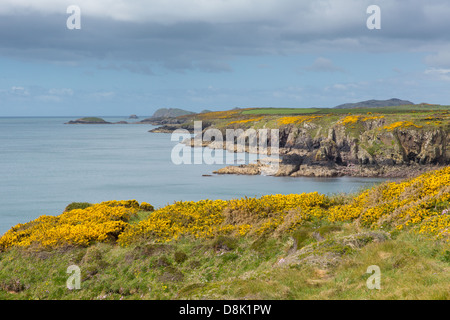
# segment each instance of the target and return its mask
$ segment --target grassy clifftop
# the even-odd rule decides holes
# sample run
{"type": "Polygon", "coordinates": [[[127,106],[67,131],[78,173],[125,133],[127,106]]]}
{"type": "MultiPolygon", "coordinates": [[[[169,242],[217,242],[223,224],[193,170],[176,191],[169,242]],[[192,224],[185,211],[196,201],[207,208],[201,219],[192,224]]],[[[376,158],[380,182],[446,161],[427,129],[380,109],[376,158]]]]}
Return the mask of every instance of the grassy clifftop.
{"type": "Polygon", "coordinates": [[[421,104],[417,105],[409,105],[382,107],[352,108],[342,108],[338,109],[330,108],[255,108],[235,109],[227,111],[220,111],[188,115],[177,117],[186,124],[196,121],[202,120],[217,127],[222,128],[238,125],[241,127],[280,127],[287,124],[300,125],[306,120],[313,123],[321,119],[323,124],[327,123],[332,124],[344,119],[347,116],[384,116],[387,125],[402,120],[416,121],[416,125],[424,127],[431,126],[449,125],[449,119],[450,106],[421,104]],[[313,116],[309,119],[305,119],[304,116],[313,116]],[[290,117],[286,119],[281,119],[284,117],[290,117]]]}
{"type": "Polygon", "coordinates": [[[155,210],[150,204],[133,201],[111,201],[98,204],[73,204],[59,216],[42,216],[31,222],[15,226],[0,238],[0,297],[6,299],[182,299],[190,298],[203,299],[242,299],[450,299],[449,287],[450,279],[450,166],[401,182],[383,184],[354,195],[325,196],[317,193],[285,195],[270,195],[259,198],[246,198],[227,201],[217,200],[205,200],[197,202],[180,202],[155,210]],[[78,265],[81,271],[81,290],[66,289],[67,268],[71,265],[78,265]],[[381,268],[381,290],[371,290],[365,285],[371,274],[365,272],[371,264],[381,268]]]}

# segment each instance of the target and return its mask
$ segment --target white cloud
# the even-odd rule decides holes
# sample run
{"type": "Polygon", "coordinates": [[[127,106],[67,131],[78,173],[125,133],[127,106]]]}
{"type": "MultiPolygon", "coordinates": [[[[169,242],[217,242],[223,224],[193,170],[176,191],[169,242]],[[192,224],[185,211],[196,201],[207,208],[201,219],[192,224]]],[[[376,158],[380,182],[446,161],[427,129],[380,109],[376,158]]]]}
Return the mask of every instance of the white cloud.
{"type": "Polygon", "coordinates": [[[450,69],[440,68],[430,68],[426,70],[425,69],[425,74],[430,76],[433,78],[440,80],[446,81],[450,81],[450,69]]]}
{"type": "Polygon", "coordinates": [[[50,103],[57,103],[62,101],[62,100],[59,96],[51,95],[38,95],[40,96],[36,96],[36,100],[41,101],[39,102],[50,103]]]}
{"type": "Polygon", "coordinates": [[[15,95],[23,96],[27,96],[29,95],[29,91],[23,87],[19,86],[12,86],[10,92],[11,93],[15,95]]]}
{"type": "Polygon", "coordinates": [[[95,99],[107,99],[111,98],[115,96],[115,92],[109,91],[98,91],[100,92],[91,93],[90,96],[91,97],[95,99]]]}
{"type": "Polygon", "coordinates": [[[68,88],[52,88],[48,91],[50,95],[65,96],[72,96],[74,92],[72,89],[68,88]]]}
{"type": "Polygon", "coordinates": [[[448,45],[441,48],[434,54],[429,55],[425,57],[425,63],[429,66],[439,68],[450,68],[450,46],[448,45]]]}
{"type": "Polygon", "coordinates": [[[321,72],[343,72],[345,71],[341,68],[337,66],[335,66],[333,62],[329,59],[321,57],[319,57],[314,61],[312,65],[304,68],[303,69],[308,71],[321,72]]]}

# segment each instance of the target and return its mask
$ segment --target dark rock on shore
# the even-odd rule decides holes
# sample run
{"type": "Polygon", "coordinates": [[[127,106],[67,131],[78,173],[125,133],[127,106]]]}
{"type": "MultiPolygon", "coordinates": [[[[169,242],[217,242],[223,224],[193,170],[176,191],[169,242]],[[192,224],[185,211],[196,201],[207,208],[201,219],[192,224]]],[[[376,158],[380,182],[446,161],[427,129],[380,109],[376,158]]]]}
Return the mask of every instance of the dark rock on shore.
{"type": "Polygon", "coordinates": [[[186,130],[190,133],[194,133],[194,126],[191,124],[184,124],[182,121],[181,123],[167,124],[150,130],[147,132],[158,133],[172,133],[176,130],[181,129],[186,130]]]}
{"type": "Polygon", "coordinates": [[[315,164],[317,165],[301,165],[296,168],[291,165],[287,165],[281,164],[277,167],[272,167],[267,164],[257,163],[259,164],[247,164],[236,166],[228,166],[212,172],[218,174],[255,175],[261,174],[264,172],[273,172],[273,176],[308,177],[323,177],[327,178],[344,176],[361,177],[398,178],[406,178],[413,177],[428,171],[437,170],[443,167],[438,165],[434,166],[409,165],[395,166],[369,166],[357,165],[353,166],[325,165],[315,164]]]}

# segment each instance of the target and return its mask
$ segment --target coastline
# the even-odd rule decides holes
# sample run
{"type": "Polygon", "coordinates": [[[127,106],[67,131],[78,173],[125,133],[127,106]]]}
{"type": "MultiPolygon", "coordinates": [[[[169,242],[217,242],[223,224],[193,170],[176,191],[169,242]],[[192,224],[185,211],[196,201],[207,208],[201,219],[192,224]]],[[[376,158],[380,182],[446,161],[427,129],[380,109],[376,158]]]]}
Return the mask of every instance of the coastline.
{"type": "MultiPolygon", "coordinates": [[[[254,163],[226,166],[218,170],[213,171],[214,174],[225,175],[269,175],[277,177],[323,177],[327,178],[334,177],[386,178],[410,178],[424,173],[429,171],[438,170],[447,166],[449,164],[435,164],[421,165],[416,163],[408,164],[386,164],[382,165],[374,164],[359,164],[351,163],[344,165],[336,163],[332,161],[311,161],[311,155],[304,151],[300,157],[298,150],[293,153],[291,149],[282,148],[279,155],[280,157],[279,163],[272,165],[270,159],[262,159],[254,163]],[[293,160],[293,154],[295,159],[293,160]]],[[[233,150],[227,148],[223,145],[207,141],[201,141],[201,147],[206,147],[214,149],[221,148],[229,152],[235,152],[242,150],[243,146],[234,145],[233,150]]],[[[184,144],[194,148],[193,138],[182,142],[184,144]]],[[[149,132],[166,133],[170,133],[170,130],[160,130],[156,128],[149,132]]],[[[249,149],[244,147],[246,153],[253,153],[249,149]]]]}
{"type": "Polygon", "coordinates": [[[418,106],[388,107],[375,110],[370,108],[344,109],[332,109],[294,114],[271,114],[269,109],[248,109],[224,111],[156,120],[151,124],[160,126],[149,131],[153,133],[171,133],[178,129],[184,129],[196,137],[186,140],[182,143],[193,148],[195,139],[198,146],[237,152],[258,153],[258,147],[254,145],[250,146],[250,139],[266,146],[268,152],[273,142],[281,161],[274,166],[266,163],[260,163],[235,166],[230,165],[213,172],[219,174],[265,175],[299,177],[339,177],[343,176],[364,177],[406,178],[450,165],[450,108],[446,106],[432,106],[418,106]],[[228,131],[232,131],[231,144],[227,144],[224,137],[228,137],[228,131]],[[221,135],[221,141],[209,141],[217,134],[221,135]],[[269,135],[267,130],[276,130],[276,136],[269,135]],[[199,131],[198,122],[202,125],[199,131]],[[207,132],[211,129],[211,137],[207,132]]]}

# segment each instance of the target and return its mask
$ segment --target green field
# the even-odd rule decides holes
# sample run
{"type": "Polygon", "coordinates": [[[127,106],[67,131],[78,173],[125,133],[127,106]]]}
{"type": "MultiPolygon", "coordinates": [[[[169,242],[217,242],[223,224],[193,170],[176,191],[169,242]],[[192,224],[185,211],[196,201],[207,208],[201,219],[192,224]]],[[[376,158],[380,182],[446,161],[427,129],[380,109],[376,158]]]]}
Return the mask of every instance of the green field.
{"type": "Polygon", "coordinates": [[[316,108],[255,108],[257,109],[245,110],[240,113],[243,115],[289,115],[304,114],[315,113],[321,110],[322,109],[316,108]]]}
{"type": "Polygon", "coordinates": [[[450,106],[432,105],[422,105],[409,105],[388,107],[362,108],[348,108],[344,109],[326,108],[263,108],[247,109],[241,112],[242,115],[290,115],[313,114],[365,114],[369,112],[374,113],[390,114],[397,113],[423,112],[446,111],[450,111],[450,106]]]}

